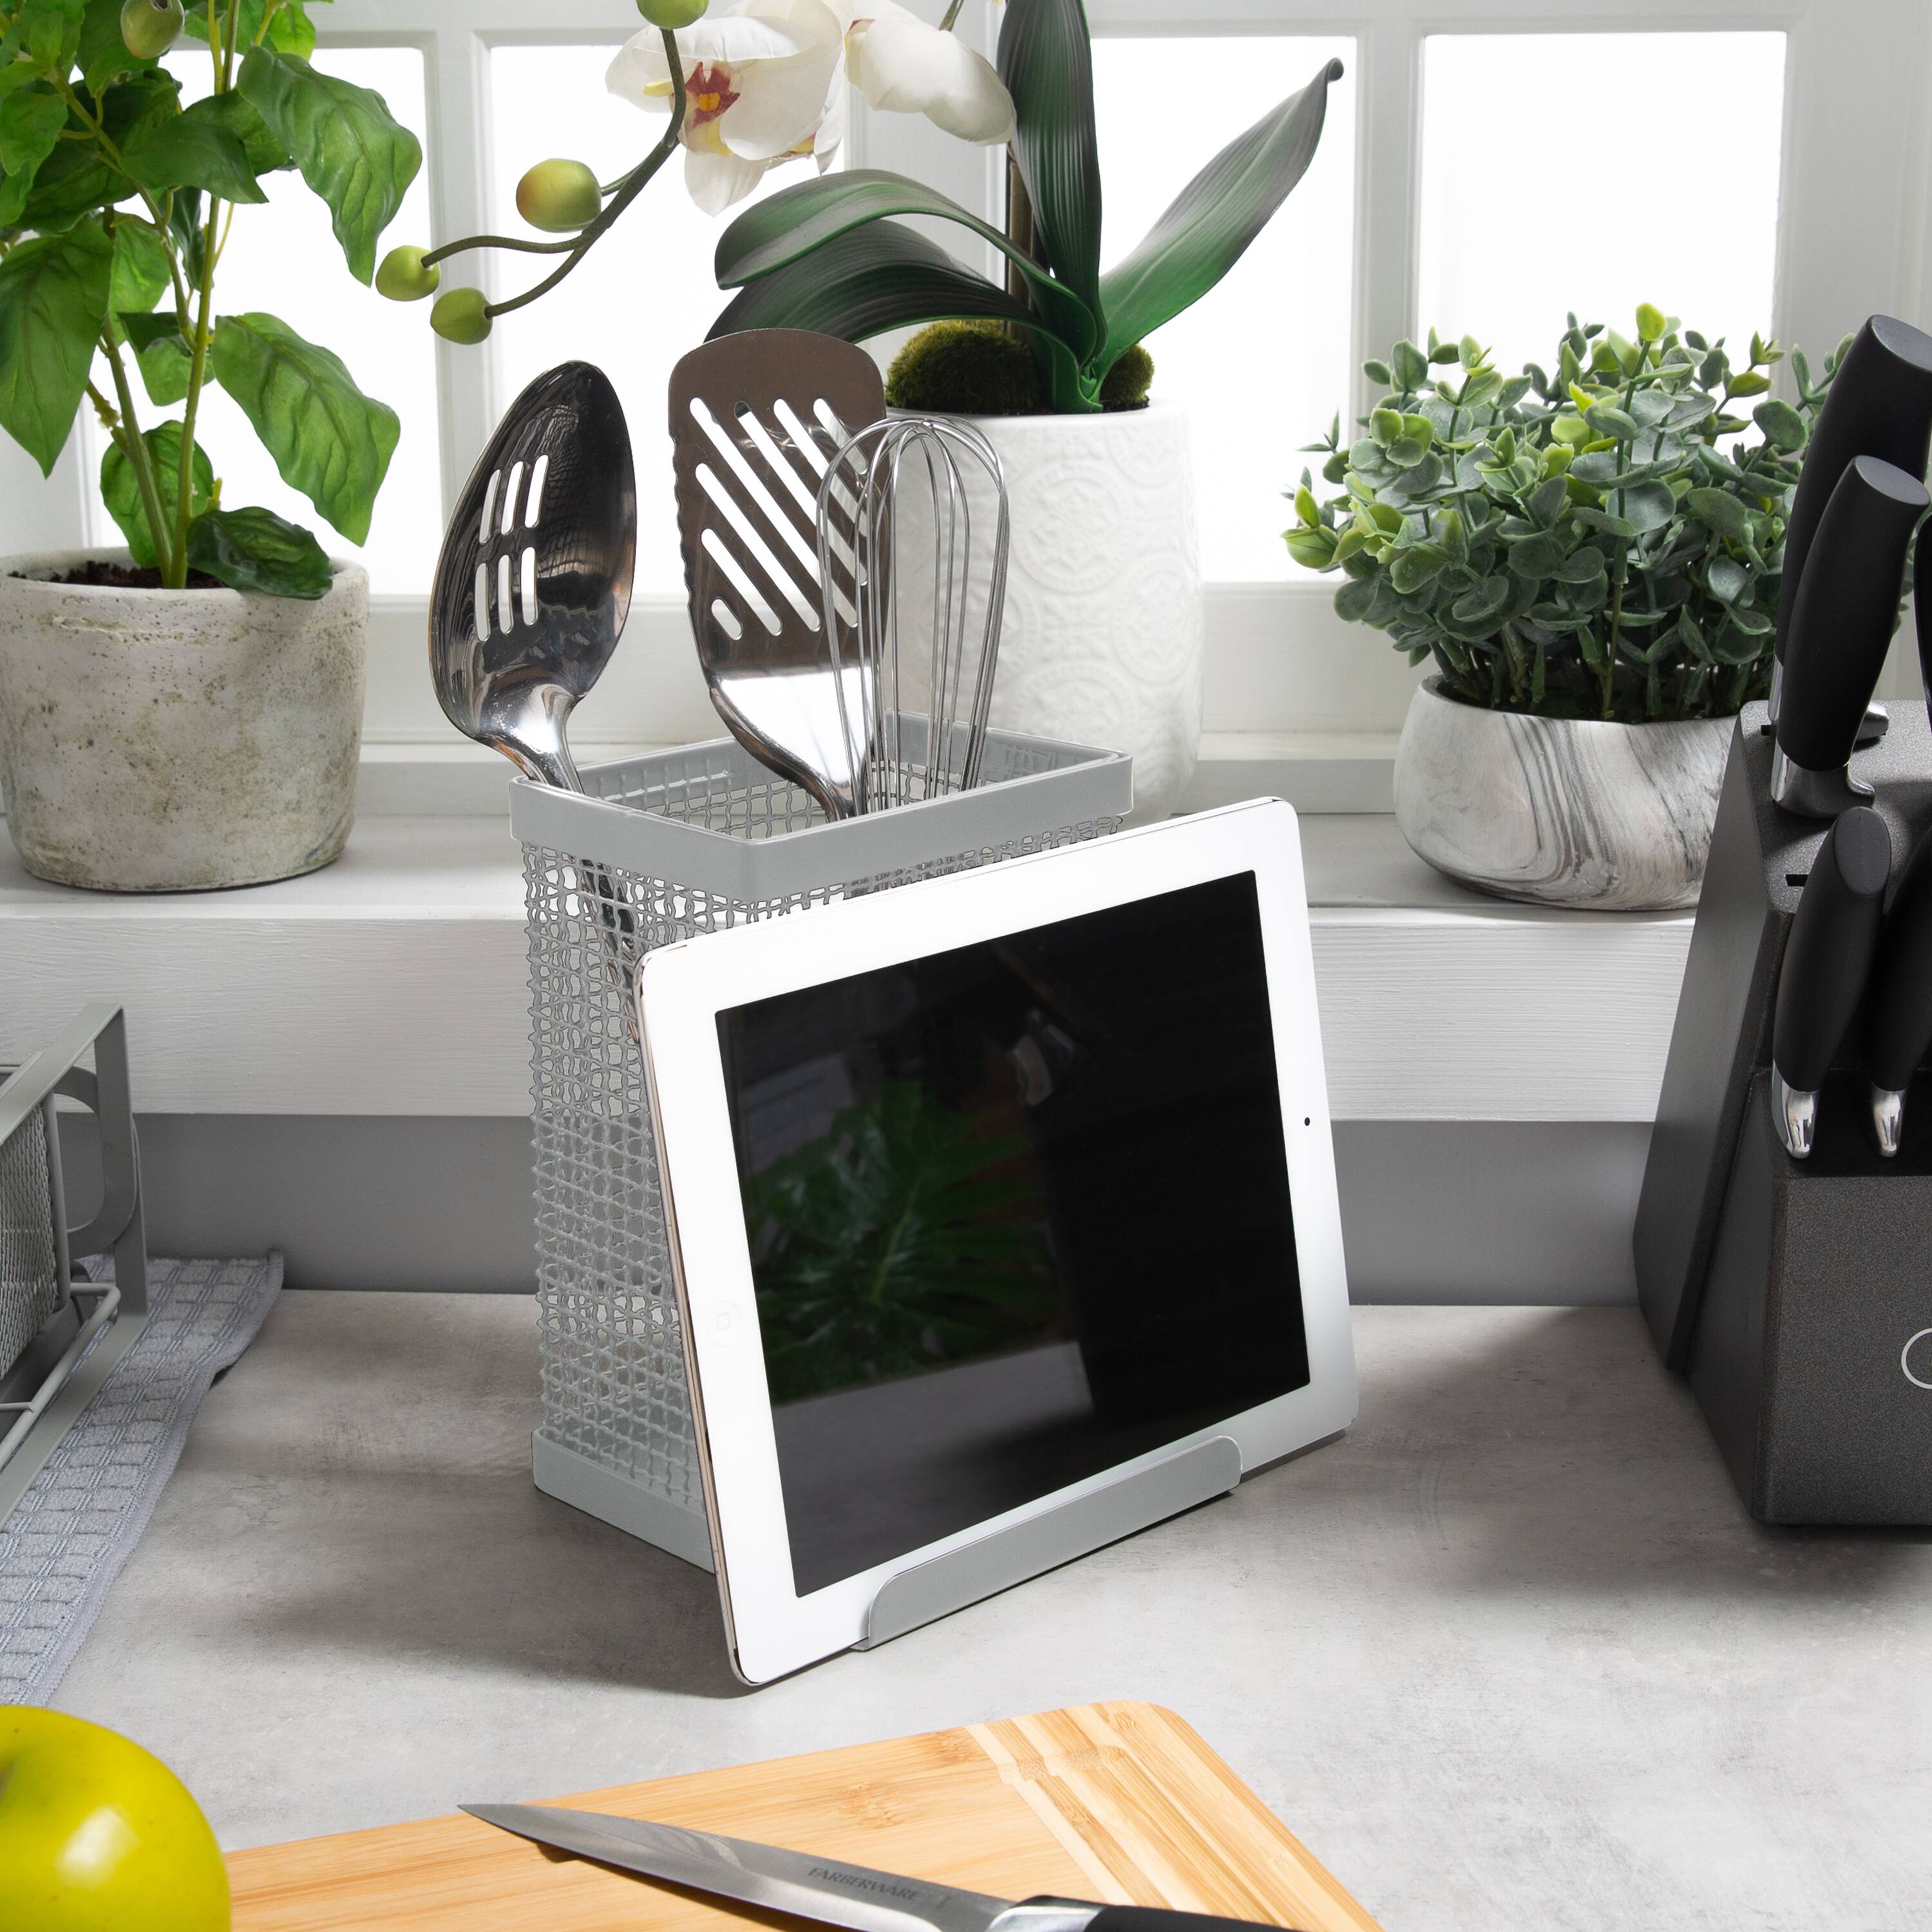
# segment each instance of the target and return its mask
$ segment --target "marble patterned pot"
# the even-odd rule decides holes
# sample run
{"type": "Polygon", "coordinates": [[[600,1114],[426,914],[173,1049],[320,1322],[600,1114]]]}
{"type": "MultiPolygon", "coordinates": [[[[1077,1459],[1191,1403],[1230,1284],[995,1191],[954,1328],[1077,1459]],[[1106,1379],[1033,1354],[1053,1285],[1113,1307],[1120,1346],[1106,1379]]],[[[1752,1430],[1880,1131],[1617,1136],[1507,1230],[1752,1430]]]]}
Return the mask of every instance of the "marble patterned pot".
{"type": "Polygon", "coordinates": [[[1463,883],[1508,899],[1605,910],[1674,910],[1696,904],[1706,871],[1720,784],[1736,722],[1732,718],[1632,725],[1551,718],[1480,709],[1447,698],[1434,678],[1417,690],[1403,727],[1394,770],[1397,822],[1412,848],[1438,870],[1463,883]]]}
{"type": "Polygon", "coordinates": [[[1201,727],[1204,625],[1188,419],[1184,410],[1156,403],[1146,410],[1095,415],[966,418],[994,444],[1004,469],[1012,515],[1008,586],[992,722],[994,727],[1125,752],[1133,758],[1134,824],[1165,818],[1175,808],[1196,766],[1201,727]]]}
{"type": "Polygon", "coordinates": [[[0,785],[10,833],[26,868],[44,880],[98,890],[159,892],[238,886],[292,876],[326,866],[340,854],[352,822],[363,700],[368,592],[363,569],[339,563],[331,592],[316,602],[280,599],[222,589],[163,591],[71,586],[50,580],[91,557],[127,562],[125,551],[57,552],[0,560],[0,785]]]}

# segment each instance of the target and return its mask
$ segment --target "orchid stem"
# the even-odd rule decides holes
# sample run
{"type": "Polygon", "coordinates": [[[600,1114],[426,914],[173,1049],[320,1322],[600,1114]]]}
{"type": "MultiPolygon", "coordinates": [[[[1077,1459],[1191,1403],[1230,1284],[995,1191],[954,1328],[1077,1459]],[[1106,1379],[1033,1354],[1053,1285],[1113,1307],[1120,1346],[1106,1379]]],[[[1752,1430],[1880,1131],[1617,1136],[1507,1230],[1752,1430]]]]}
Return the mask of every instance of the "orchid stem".
{"type": "Polygon", "coordinates": [[[952,30],[963,8],[964,0],[952,0],[940,25],[940,32],[950,32],[952,30]]]}

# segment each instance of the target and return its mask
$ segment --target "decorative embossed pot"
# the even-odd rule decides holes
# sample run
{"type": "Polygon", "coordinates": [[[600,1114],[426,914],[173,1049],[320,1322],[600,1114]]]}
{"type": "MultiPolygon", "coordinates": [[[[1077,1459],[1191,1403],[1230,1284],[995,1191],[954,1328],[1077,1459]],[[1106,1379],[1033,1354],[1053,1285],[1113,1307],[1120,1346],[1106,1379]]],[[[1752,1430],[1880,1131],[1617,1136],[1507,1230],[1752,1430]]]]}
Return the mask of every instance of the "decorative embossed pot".
{"type": "Polygon", "coordinates": [[[1396,819],[1408,842],[1431,866],[1460,881],[1509,899],[1605,910],[1658,910],[1684,908],[1696,903],[1706,867],[1720,783],[1736,720],[1729,718],[1636,724],[1555,718],[1474,707],[1447,697],[1433,678],[1417,690],[1402,730],[1394,768],[1396,819]]]}
{"type": "Polygon", "coordinates": [[[224,588],[170,590],[94,587],[53,581],[90,559],[127,564],[126,551],[68,551],[0,560],[0,787],[12,839],[29,871],[53,882],[104,891],[182,891],[258,884],[318,869],[340,856],[352,821],[362,709],[368,592],[363,569],[339,564],[329,592],[313,602],[244,593],[224,588]]]}
{"type": "Polygon", "coordinates": [[[1004,466],[1012,517],[1008,588],[992,722],[997,727],[1126,752],[1133,757],[1134,823],[1164,818],[1175,808],[1195,768],[1200,734],[1204,616],[1196,535],[1190,442],[1185,412],[1156,402],[1145,410],[1093,415],[976,417],[969,419],[994,444],[1004,466]]]}

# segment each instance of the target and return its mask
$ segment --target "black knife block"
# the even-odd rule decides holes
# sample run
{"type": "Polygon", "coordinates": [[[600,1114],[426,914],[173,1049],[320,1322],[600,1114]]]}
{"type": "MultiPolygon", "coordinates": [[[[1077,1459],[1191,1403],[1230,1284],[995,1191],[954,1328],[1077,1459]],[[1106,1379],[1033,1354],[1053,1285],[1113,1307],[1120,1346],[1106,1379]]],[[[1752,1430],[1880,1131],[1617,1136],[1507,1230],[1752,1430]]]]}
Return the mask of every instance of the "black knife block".
{"type": "MultiPolygon", "coordinates": [[[[1733,739],[1643,1183],[1633,1243],[1640,1304],[1666,1364],[1688,1376],[1748,1506],[1766,1522],[1932,1524],[1932,1390],[1916,1388],[1904,1366],[1906,1344],[1932,1324],[1932,1081],[1915,1081],[1900,1156],[1885,1162],[1869,1134],[1853,1025],[1822,1101],[1820,1142],[1809,1162],[1792,1161],[1775,1138],[1767,1096],[1773,1004],[1785,939],[1826,823],[1791,816],[1769,801],[1772,740],[1762,703],[1742,712],[1733,739]]],[[[1854,754],[1852,772],[1871,785],[1893,843],[1894,878],[1932,818],[1932,729],[1921,706],[1900,703],[1885,740],[1854,754]]],[[[1912,1372],[1932,1382],[1932,1336],[1912,1354],[1912,1372]]]]}

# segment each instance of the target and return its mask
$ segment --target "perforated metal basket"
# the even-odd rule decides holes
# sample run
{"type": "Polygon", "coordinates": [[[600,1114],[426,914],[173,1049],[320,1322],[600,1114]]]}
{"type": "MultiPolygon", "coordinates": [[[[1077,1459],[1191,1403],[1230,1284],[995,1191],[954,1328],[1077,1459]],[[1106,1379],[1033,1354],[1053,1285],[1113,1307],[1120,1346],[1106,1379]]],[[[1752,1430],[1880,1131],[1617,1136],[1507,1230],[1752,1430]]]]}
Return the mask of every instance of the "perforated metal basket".
{"type": "MultiPolygon", "coordinates": [[[[544,1407],[532,1457],[538,1486],[706,1568],[711,1558],[641,1058],[626,1010],[635,959],[653,948],[706,932],[1113,832],[1131,805],[1131,761],[1120,754],[996,731],[988,736],[982,786],[865,818],[828,824],[801,790],[775,776],[729,739],[585,770],[584,796],[518,782],[512,784],[512,826],[524,848],[532,1005],[536,1215],[544,1407]]],[[[923,728],[907,718],[903,742],[918,787],[926,770],[923,728]]]]}

